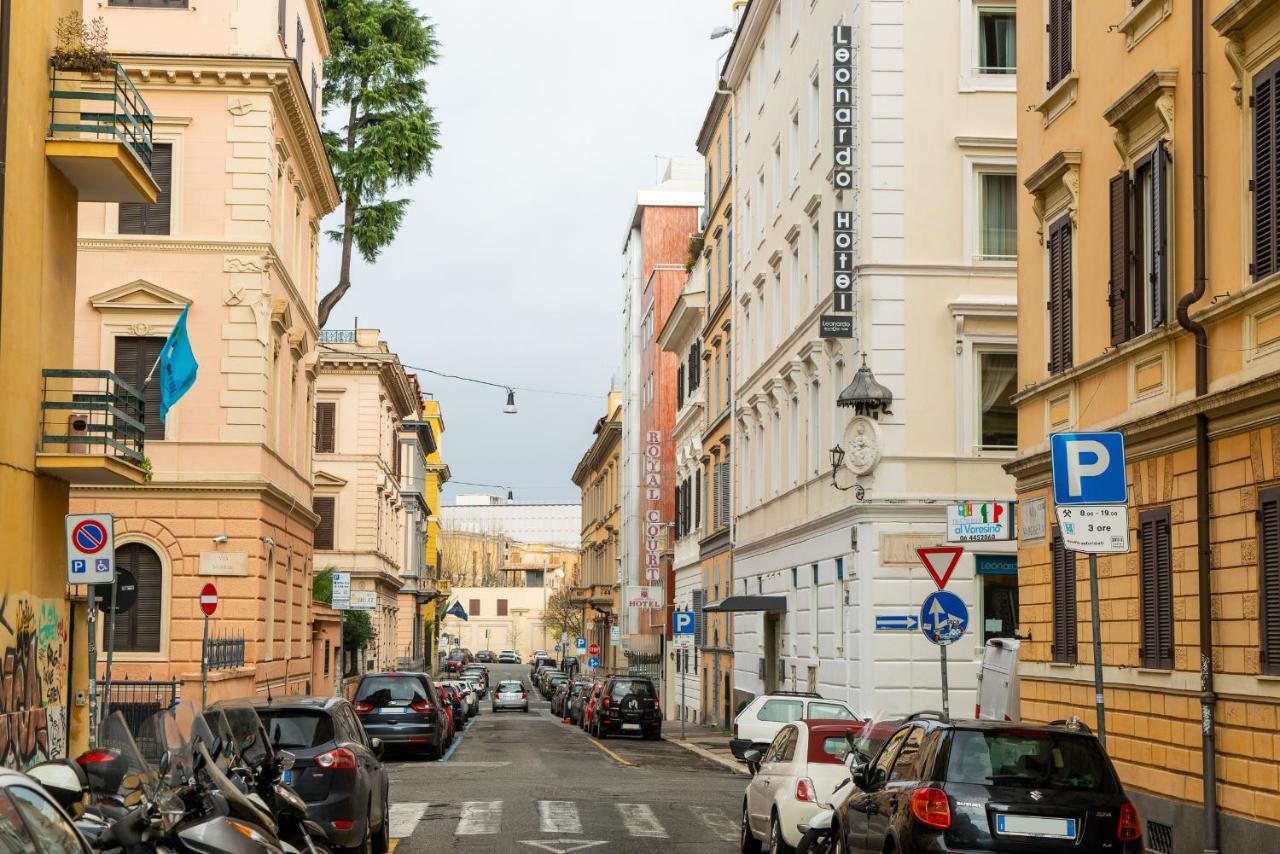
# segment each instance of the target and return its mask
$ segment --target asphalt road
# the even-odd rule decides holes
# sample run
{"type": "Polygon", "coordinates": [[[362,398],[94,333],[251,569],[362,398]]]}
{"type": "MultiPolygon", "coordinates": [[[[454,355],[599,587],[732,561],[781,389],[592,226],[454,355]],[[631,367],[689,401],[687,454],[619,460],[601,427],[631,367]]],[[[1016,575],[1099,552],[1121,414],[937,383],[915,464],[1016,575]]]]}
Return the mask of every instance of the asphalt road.
{"type": "MultiPolygon", "coordinates": [[[[549,705],[531,690],[531,712],[491,712],[488,700],[453,751],[438,763],[388,755],[395,854],[434,854],[441,851],[498,853],[575,852],[736,852],[738,818],[745,780],[666,741],[618,738],[597,742],[575,727],[550,716],[549,705]]],[[[527,665],[490,665],[491,679],[528,678],[527,665]]]]}

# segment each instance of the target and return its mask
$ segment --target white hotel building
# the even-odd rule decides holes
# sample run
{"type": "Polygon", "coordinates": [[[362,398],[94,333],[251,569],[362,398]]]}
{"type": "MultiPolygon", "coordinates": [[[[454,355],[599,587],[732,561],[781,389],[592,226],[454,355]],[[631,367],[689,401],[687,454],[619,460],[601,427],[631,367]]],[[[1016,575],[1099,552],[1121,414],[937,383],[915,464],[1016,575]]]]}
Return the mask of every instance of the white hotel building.
{"type": "MultiPolygon", "coordinates": [[[[815,690],[867,712],[940,708],[939,652],[917,631],[876,631],[876,618],[916,614],[934,584],[916,561],[914,548],[944,541],[947,505],[963,500],[1012,500],[1014,483],[1001,469],[1016,447],[1016,422],[1010,396],[1016,388],[1013,0],[910,3],[897,0],[753,0],[742,13],[723,76],[735,99],[735,301],[734,548],[735,646],[735,704],[766,690],[815,690]],[[854,187],[839,194],[831,188],[833,128],[832,38],[837,24],[853,27],[854,187]],[[853,212],[854,338],[822,339],[818,316],[833,312],[833,212],[853,212]],[[877,381],[893,393],[887,412],[864,418],[836,405],[864,358],[877,381]],[[838,443],[848,453],[837,480],[848,492],[834,487],[831,448],[838,443]]],[[[969,606],[971,632],[949,650],[952,710],[971,707],[983,637],[1016,632],[1016,548],[1009,542],[969,547],[948,587],[969,606]]]]}

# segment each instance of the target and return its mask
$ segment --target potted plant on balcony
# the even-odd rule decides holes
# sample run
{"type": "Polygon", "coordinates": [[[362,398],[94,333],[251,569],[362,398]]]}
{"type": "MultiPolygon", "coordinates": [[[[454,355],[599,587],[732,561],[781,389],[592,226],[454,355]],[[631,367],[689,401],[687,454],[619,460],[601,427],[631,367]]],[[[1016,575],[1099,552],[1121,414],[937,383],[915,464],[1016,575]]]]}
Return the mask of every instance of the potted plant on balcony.
{"type": "Polygon", "coordinates": [[[108,50],[108,30],[102,17],[87,20],[76,10],[58,19],[56,27],[56,46],[50,60],[51,72],[50,88],[52,112],[50,133],[54,136],[77,138],[96,135],[95,125],[102,110],[102,102],[79,97],[81,93],[87,93],[97,80],[114,68],[114,61],[108,50]]]}
{"type": "Polygon", "coordinates": [[[56,26],[57,45],[51,60],[54,69],[60,72],[78,72],[90,74],[98,74],[112,67],[114,63],[108,49],[108,30],[102,17],[86,20],[79,11],[72,11],[59,19],[56,26]]]}

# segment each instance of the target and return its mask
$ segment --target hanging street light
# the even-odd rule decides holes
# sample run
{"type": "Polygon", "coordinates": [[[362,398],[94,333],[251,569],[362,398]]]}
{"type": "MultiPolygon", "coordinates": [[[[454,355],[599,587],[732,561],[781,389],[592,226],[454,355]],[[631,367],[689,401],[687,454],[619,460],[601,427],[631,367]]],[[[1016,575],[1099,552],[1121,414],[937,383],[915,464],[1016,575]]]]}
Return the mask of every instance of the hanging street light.
{"type": "Polygon", "coordinates": [[[508,387],[507,392],[507,401],[503,411],[506,414],[517,414],[517,409],[514,397],[514,391],[508,387]]]}

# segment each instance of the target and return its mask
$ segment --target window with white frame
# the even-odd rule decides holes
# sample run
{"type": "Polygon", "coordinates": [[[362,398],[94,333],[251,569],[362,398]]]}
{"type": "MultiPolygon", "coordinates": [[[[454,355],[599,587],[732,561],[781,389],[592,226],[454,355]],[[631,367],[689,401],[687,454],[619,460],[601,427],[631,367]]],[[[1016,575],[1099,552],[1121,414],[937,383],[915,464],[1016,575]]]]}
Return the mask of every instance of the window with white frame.
{"type": "Polygon", "coordinates": [[[979,167],[976,175],[978,230],[978,256],[986,260],[1016,260],[1016,174],[1008,169],[989,167],[979,167]]]}
{"type": "Polygon", "coordinates": [[[810,307],[815,306],[820,300],[820,240],[821,240],[819,223],[815,220],[811,223],[809,244],[808,273],[808,291],[810,307]]]}
{"type": "Polygon", "coordinates": [[[809,84],[809,136],[810,148],[816,152],[820,146],[821,123],[820,118],[821,101],[819,68],[815,67],[811,73],[809,84]]]}
{"type": "Polygon", "coordinates": [[[794,189],[799,184],[800,142],[800,117],[798,104],[797,107],[792,111],[788,144],[788,161],[789,189],[794,189]]]}
{"type": "Polygon", "coordinates": [[[792,304],[793,322],[798,322],[800,318],[804,316],[806,306],[802,305],[806,290],[802,286],[799,249],[799,242],[798,237],[790,246],[788,265],[788,283],[792,304]]]}
{"type": "Polygon", "coordinates": [[[806,478],[813,476],[818,474],[820,463],[821,431],[820,392],[821,388],[818,380],[814,378],[810,383],[809,390],[809,420],[807,433],[808,451],[808,472],[806,478]]]}
{"type": "Polygon", "coordinates": [[[980,74],[1012,75],[1016,73],[1016,15],[1014,7],[1003,5],[980,5],[977,9],[977,54],[976,71],[980,74]]]}
{"type": "Polygon", "coordinates": [[[774,141],[773,149],[771,183],[770,189],[775,212],[780,210],[783,197],[782,170],[782,143],[780,137],[774,141]]]}
{"type": "Polygon", "coordinates": [[[1017,409],[1012,400],[1017,384],[1017,351],[1005,349],[975,349],[976,383],[976,411],[978,448],[985,450],[1012,450],[1017,448],[1017,409]]]}
{"type": "Polygon", "coordinates": [[[794,485],[802,481],[801,473],[803,468],[803,454],[804,444],[800,427],[800,403],[798,397],[793,396],[790,400],[790,433],[789,440],[791,444],[791,453],[789,463],[790,473],[790,483],[794,485]]]}

